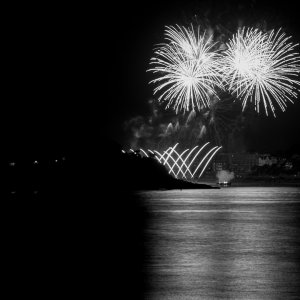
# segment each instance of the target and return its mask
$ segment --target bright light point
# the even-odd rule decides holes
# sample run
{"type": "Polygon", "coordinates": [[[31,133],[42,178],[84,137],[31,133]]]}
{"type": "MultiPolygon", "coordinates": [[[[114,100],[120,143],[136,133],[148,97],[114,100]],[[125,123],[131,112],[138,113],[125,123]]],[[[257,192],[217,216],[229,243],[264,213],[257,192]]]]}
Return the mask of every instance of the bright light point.
{"type": "Polygon", "coordinates": [[[121,150],[123,151],[121,152],[125,154],[127,152],[125,150],[121,150]]]}
{"type": "Polygon", "coordinates": [[[15,166],[17,164],[15,162],[11,162],[10,161],[9,166],[15,166]]]}
{"type": "Polygon", "coordinates": [[[36,160],[32,163],[37,164],[38,164],[38,161],[36,160]]]}

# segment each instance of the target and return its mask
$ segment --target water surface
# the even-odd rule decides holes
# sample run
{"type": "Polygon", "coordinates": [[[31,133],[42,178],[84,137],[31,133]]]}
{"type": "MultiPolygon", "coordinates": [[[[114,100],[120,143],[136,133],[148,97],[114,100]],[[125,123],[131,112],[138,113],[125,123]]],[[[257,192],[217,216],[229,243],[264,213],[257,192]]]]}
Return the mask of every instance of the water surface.
{"type": "Polygon", "coordinates": [[[146,230],[146,246],[149,254],[146,260],[145,270],[149,276],[149,284],[146,294],[148,299],[300,299],[300,240],[300,189],[292,187],[279,188],[275,187],[240,187],[236,188],[232,187],[218,190],[181,190],[141,192],[146,207],[150,211],[151,219],[146,230]]]}

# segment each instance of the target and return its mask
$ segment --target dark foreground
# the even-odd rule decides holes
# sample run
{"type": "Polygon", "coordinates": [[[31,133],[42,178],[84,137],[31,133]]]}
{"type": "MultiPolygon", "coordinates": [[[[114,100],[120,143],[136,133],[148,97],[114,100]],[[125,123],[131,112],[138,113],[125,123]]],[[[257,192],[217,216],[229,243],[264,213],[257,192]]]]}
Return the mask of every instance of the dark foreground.
{"type": "Polygon", "coordinates": [[[135,189],[142,189],[143,173],[133,172],[134,168],[118,159],[119,149],[112,148],[107,151],[102,149],[94,152],[92,165],[84,160],[69,165],[68,171],[60,173],[58,178],[54,176],[44,187],[44,193],[30,199],[18,197],[6,202],[9,206],[2,209],[3,233],[2,244],[5,280],[3,284],[12,297],[27,296],[38,299],[49,297],[77,297],[88,298],[92,296],[110,299],[143,299],[147,296],[157,299],[188,299],[185,293],[190,290],[195,300],[203,292],[207,300],[214,293],[240,298],[248,295],[243,291],[251,291],[253,287],[259,287],[255,299],[266,299],[275,291],[287,299],[298,292],[295,282],[299,282],[299,202],[284,201],[293,194],[284,190],[269,190],[264,201],[260,189],[253,194],[248,191],[242,197],[235,188],[221,189],[179,189],[171,185],[175,182],[164,173],[155,173],[157,165],[148,174],[146,188],[156,187],[155,198],[150,190],[145,203],[145,195],[137,194],[135,189]],[[229,194],[227,198],[222,197],[227,190],[229,194]],[[264,295],[263,286],[269,288],[264,295]],[[186,198],[187,191],[191,197],[186,198]]]}
{"type": "MultiPolygon", "coordinates": [[[[16,182],[8,181],[7,187],[11,183],[16,184],[18,193],[12,195],[8,193],[2,194],[5,204],[2,210],[3,234],[2,238],[4,286],[12,297],[27,297],[39,299],[49,297],[79,297],[83,299],[94,297],[110,299],[143,299],[148,274],[144,272],[144,261],[148,250],[145,246],[144,233],[149,217],[147,209],[141,205],[140,198],[135,194],[135,190],[143,187],[135,185],[138,181],[131,180],[133,175],[137,178],[136,173],[126,169],[120,161],[120,151],[114,147],[92,149],[91,145],[85,153],[72,153],[67,157],[68,163],[67,168],[44,174],[39,182],[39,194],[31,195],[30,185],[33,174],[20,174],[16,182]]],[[[152,180],[155,184],[159,183],[160,176],[165,177],[165,173],[160,173],[152,180]]]]}
{"type": "Polygon", "coordinates": [[[25,297],[36,298],[79,297],[85,299],[93,296],[110,299],[143,299],[149,282],[149,272],[145,271],[145,260],[152,253],[146,245],[145,229],[151,218],[147,207],[143,206],[140,197],[136,195],[136,190],[204,189],[211,189],[210,185],[196,185],[176,180],[170,176],[164,167],[153,160],[138,160],[134,157],[123,157],[120,147],[106,141],[104,147],[94,147],[88,143],[87,148],[67,152],[64,164],[49,168],[39,168],[39,165],[29,170],[26,161],[21,165],[17,162],[16,169],[6,166],[9,170],[5,173],[1,195],[5,205],[2,210],[3,235],[2,240],[3,273],[5,277],[3,284],[11,296],[15,298],[25,297]]]}

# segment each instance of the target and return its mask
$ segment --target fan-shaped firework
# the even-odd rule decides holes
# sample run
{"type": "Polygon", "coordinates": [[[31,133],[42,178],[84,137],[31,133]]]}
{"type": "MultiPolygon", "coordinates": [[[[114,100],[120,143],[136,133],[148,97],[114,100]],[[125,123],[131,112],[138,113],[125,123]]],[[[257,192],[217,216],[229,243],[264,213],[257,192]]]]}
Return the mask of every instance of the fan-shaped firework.
{"type": "Polygon", "coordinates": [[[254,100],[256,111],[259,112],[261,100],[267,115],[270,108],[275,117],[275,108],[273,104],[274,100],[278,105],[284,112],[288,102],[293,102],[293,98],[297,97],[297,87],[300,83],[297,77],[300,70],[300,56],[295,50],[296,44],[290,42],[291,37],[287,37],[280,29],[276,33],[273,29],[270,33],[263,33],[257,29],[249,28],[241,28],[227,44],[228,49],[224,52],[223,65],[223,69],[225,81],[230,92],[242,100],[244,109],[248,102],[254,100]]]}
{"type": "MultiPolygon", "coordinates": [[[[178,143],[171,147],[161,153],[157,150],[153,150],[148,149],[148,152],[152,154],[156,159],[168,169],[169,173],[173,175],[175,178],[188,179],[192,180],[196,178],[196,174],[200,178],[209,164],[212,159],[215,155],[223,146],[215,146],[209,149],[204,156],[205,151],[202,151],[211,143],[207,142],[199,149],[199,145],[195,146],[191,149],[187,149],[178,152],[176,149],[178,143]]],[[[149,157],[146,151],[141,148],[137,150],[130,149],[129,151],[137,155],[149,157]]]]}
{"type": "Polygon", "coordinates": [[[155,57],[151,59],[150,63],[154,67],[148,70],[155,73],[159,73],[159,77],[150,82],[158,85],[154,90],[154,94],[162,90],[162,93],[158,99],[159,101],[163,100],[168,102],[167,107],[173,106],[177,113],[180,110],[187,111],[196,109],[200,110],[203,107],[208,107],[211,95],[217,95],[215,90],[216,86],[221,87],[220,64],[220,57],[218,53],[212,50],[215,45],[212,41],[212,36],[207,37],[205,33],[201,35],[199,26],[196,33],[192,26],[189,28],[181,27],[177,25],[177,27],[166,27],[165,34],[168,43],[161,44],[155,51],[155,57]]]}

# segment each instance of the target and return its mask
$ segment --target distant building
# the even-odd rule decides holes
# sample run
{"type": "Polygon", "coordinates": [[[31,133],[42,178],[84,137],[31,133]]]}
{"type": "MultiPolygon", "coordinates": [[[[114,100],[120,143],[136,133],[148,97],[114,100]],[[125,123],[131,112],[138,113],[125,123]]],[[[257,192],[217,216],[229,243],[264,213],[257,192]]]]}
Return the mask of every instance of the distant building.
{"type": "Polygon", "coordinates": [[[218,171],[224,170],[233,171],[235,175],[235,177],[239,178],[244,177],[251,173],[255,166],[261,167],[266,166],[277,166],[278,168],[282,168],[286,170],[293,170],[293,162],[283,157],[276,157],[269,154],[249,153],[217,153],[215,157],[212,160],[205,173],[205,176],[215,176],[218,171]]]}
{"type": "Polygon", "coordinates": [[[258,164],[259,166],[270,165],[268,166],[274,165],[278,163],[278,159],[276,157],[272,156],[269,154],[259,154],[258,160],[258,164]]]}
{"type": "Polygon", "coordinates": [[[284,169],[289,170],[291,170],[293,167],[293,165],[291,161],[286,161],[284,165],[284,169]]]}
{"type": "Polygon", "coordinates": [[[223,170],[229,170],[234,172],[236,177],[242,177],[250,173],[253,167],[258,165],[259,163],[259,154],[255,153],[256,154],[246,153],[218,153],[214,158],[212,164],[212,171],[216,171],[215,172],[223,170]]]}

